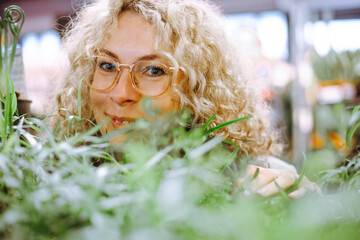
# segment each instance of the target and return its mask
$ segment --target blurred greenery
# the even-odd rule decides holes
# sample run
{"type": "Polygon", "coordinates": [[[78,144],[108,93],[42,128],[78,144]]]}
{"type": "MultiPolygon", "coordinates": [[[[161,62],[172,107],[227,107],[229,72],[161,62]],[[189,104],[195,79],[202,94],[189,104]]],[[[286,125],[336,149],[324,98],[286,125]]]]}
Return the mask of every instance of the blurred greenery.
{"type": "MultiPolygon", "coordinates": [[[[301,199],[294,201],[280,194],[270,198],[262,198],[256,195],[248,196],[241,190],[234,188],[233,184],[244,169],[245,159],[239,159],[223,145],[221,137],[209,138],[203,136],[204,128],[188,128],[190,114],[186,111],[181,114],[157,121],[149,122],[141,118],[130,126],[122,129],[130,137],[126,143],[113,148],[106,142],[110,136],[95,137],[90,134],[79,133],[62,141],[39,119],[29,119],[27,124],[34,124],[43,133],[34,135],[22,129],[20,125],[16,125],[16,130],[6,145],[1,142],[0,167],[0,239],[7,239],[264,239],[359,239],[360,213],[358,185],[347,184],[347,179],[342,178],[345,188],[338,188],[338,192],[320,196],[311,194],[301,199]],[[94,167],[94,161],[100,158],[105,162],[98,167],[94,167]]],[[[334,177],[329,175],[323,178],[324,185],[334,177]]]]}
{"type": "Polygon", "coordinates": [[[325,149],[316,150],[308,152],[306,155],[305,163],[306,175],[311,181],[315,181],[315,182],[319,181],[322,175],[323,171],[330,170],[338,167],[343,158],[342,159],[336,151],[336,150],[324,148],[325,149]]]}
{"type": "Polygon", "coordinates": [[[331,49],[328,54],[324,56],[320,56],[316,51],[312,51],[311,56],[312,60],[312,64],[314,72],[318,80],[323,81],[339,81],[343,80],[350,81],[355,83],[359,83],[360,79],[360,50],[352,51],[345,51],[338,53],[331,49]]]}
{"type": "Polygon", "coordinates": [[[13,132],[12,123],[13,125],[12,117],[17,110],[17,97],[15,91],[13,82],[11,78],[11,74],[14,61],[17,43],[18,38],[25,19],[25,15],[23,10],[19,7],[13,5],[5,8],[3,18],[0,17],[0,90],[0,140],[5,143],[8,139],[8,136],[13,132]],[[12,45],[8,44],[12,36],[12,45]]]}
{"type": "MultiPolygon", "coordinates": [[[[237,150],[230,152],[221,136],[211,138],[207,134],[215,130],[207,127],[188,125],[191,121],[189,111],[158,119],[156,112],[149,112],[148,116],[153,116],[153,121],[141,119],[130,125],[103,136],[96,135],[102,125],[96,125],[88,131],[70,134],[72,129],[78,130],[79,121],[89,121],[68,112],[67,129],[63,133],[58,126],[51,130],[41,119],[28,119],[7,113],[8,102],[0,98],[5,107],[0,109],[0,117],[6,116],[12,121],[3,123],[2,128],[12,129],[0,140],[0,239],[10,240],[47,239],[127,239],[131,240],[144,239],[271,239],[360,239],[360,213],[359,170],[360,164],[358,155],[345,162],[343,166],[323,172],[318,178],[318,184],[323,188],[323,194],[310,194],[295,201],[288,198],[286,194],[279,194],[269,198],[262,198],[256,195],[248,195],[244,189],[239,189],[235,183],[251,156],[237,157],[237,150]],[[108,139],[119,134],[127,134],[127,141],[117,146],[109,146],[108,139]]],[[[318,168],[312,167],[313,174],[317,174],[318,168]]],[[[147,110],[150,102],[144,101],[144,105],[147,110]]],[[[321,158],[328,160],[326,153],[321,158]]]]}

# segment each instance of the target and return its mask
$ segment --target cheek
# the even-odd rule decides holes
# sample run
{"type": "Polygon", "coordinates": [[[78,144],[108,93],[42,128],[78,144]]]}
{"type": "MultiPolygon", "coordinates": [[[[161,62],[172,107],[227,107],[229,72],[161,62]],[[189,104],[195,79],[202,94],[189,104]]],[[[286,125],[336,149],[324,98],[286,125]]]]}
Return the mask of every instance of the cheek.
{"type": "Polygon", "coordinates": [[[99,110],[103,107],[101,106],[105,106],[106,99],[107,98],[103,96],[105,95],[91,90],[90,93],[91,108],[96,111],[97,110],[99,110]]]}
{"type": "Polygon", "coordinates": [[[95,117],[96,122],[99,123],[105,120],[104,109],[106,106],[106,97],[104,97],[104,94],[99,93],[92,91],[90,91],[90,103],[91,109],[95,117]]]}
{"type": "MultiPolygon", "coordinates": [[[[95,120],[97,123],[101,123],[102,121],[106,120],[106,118],[104,114],[103,108],[105,105],[106,99],[103,95],[103,94],[92,91],[90,91],[90,102],[91,108],[94,114],[95,120]]],[[[106,124],[105,126],[100,129],[101,134],[105,135],[109,130],[106,124]]]]}
{"type": "Polygon", "coordinates": [[[155,105],[160,108],[162,112],[174,112],[179,111],[180,100],[178,96],[172,91],[170,89],[170,91],[166,93],[158,98],[154,99],[154,105],[155,105]]]}

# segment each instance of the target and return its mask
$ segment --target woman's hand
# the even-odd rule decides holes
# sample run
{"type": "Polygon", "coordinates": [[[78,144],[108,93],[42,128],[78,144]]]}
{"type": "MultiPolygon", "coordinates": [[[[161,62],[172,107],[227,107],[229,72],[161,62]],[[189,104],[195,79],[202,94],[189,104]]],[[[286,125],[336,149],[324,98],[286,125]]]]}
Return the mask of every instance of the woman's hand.
{"type": "MultiPolygon", "coordinates": [[[[293,186],[299,176],[295,171],[287,169],[280,169],[264,168],[253,165],[248,165],[246,169],[246,173],[244,177],[240,177],[237,181],[237,185],[240,189],[244,188],[243,184],[246,184],[245,189],[245,193],[250,194],[255,193],[265,197],[271,196],[279,192],[279,188],[286,190],[293,186]]],[[[298,185],[296,190],[288,194],[288,197],[294,199],[300,198],[308,192],[316,192],[321,194],[320,188],[314,183],[310,181],[304,176],[301,181],[298,185]]]]}

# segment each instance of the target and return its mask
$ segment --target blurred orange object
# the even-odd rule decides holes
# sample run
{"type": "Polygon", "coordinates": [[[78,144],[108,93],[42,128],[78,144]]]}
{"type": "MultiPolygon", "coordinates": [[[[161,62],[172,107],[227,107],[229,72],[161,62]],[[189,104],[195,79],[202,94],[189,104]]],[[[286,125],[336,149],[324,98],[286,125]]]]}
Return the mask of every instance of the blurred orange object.
{"type": "Polygon", "coordinates": [[[312,133],[311,136],[311,144],[313,145],[311,145],[313,149],[318,149],[322,148],[325,144],[325,143],[323,139],[320,135],[316,133],[312,133]]]}
{"type": "Polygon", "coordinates": [[[350,150],[346,144],[346,142],[344,138],[339,134],[334,132],[329,132],[328,135],[330,141],[337,150],[346,153],[350,151],[348,150],[350,150]]]}

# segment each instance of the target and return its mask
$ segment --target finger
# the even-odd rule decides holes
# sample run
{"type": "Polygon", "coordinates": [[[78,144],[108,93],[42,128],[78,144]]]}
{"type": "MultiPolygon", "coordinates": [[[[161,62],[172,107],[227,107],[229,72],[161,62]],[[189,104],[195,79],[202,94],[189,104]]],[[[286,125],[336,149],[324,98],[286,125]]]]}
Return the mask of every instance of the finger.
{"type": "Polygon", "coordinates": [[[247,185],[250,184],[250,183],[258,168],[261,168],[254,165],[247,165],[244,176],[238,178],[236,184],[237,182],[237,187],[239,188],[243,187],[241,186],[245,184],[247,185]]]}
{"type": "Polygon", "coordinates": [[[316,183],[308,181],[308,183],[304,184],[301,185],[301,188],[303,188],[308,192],[313,192],[321,195],[322,193],[320,188],[316,183]]]}
{"type": "Polygon", "coordinates": [[[300,188],[304,188],[307,192],[311,191],[309,192],[315,192],[319,194],[322,194],[320,187],[315,183],[310,181],[309,179],[304,176],[298,186],[299,190],[300,188]]]}
{"type": "Polygon", "coordinates": [[[252,191],[255,191],[260,188],[264,186],[278,177],[279,173],[278,170],[274,169],[267,169],[253,165],[248,165],[246,169],[245,177],[241,177],[237,179],[237,184],[239,188],[243,187],[248,189],[252,191]]]}
{"type": "Polygon", "coordinates": [[[266,197],[269,196],[273,195],[279,192],[278,185],[281,188],[285,190],[292,186],[295,183],[296,179],[296,174],[294,174],[294,172],[290,170],[285,170],[287,171],[282,171],[281,175],[273,181],[269,183],[263,187],[257,190],[256,192],[262,196],[266,197]],[[275,180],[277,184],[277,186],[276,187],[275,180]]]}
{"type": "Polygon", "coordinates": [[[279,171],[278,171],[274,169],[266,169],[262,168],[261,170],[260,168],[256,178],[254,178],[250,185],[250,190],[255,192],[256,191],[261,188],[273,181],[279,177],[279,171]]]}
{"type": "Polygon", "coordinates": [[[305,188],[300,188],[294,191],[289,194],[288,195],[289,198],[294,199],[298,199],[304,196],[306,193],[307,192],[305,188]]]}
{"type": "Polygon", "coordinates": [[[318,185],[314,183],[309,181],[310,182],[304,185],[303,183],[303,187],[301,187],[298,189],[294,191],[289,194],[288,195],[289,198],[293,199],[297,199],[304,196],[306,194],[310,192],[315,193],[316,193],[319,195],[323,194],[322,193],[321,190],[318,185]]]}
{"type": "Polygon", "coordinates": [[[310,185],[313,183],[304,176],[298,186],[300,188],[304,186],[310,185]]]}
{"type": "Polygon", "coordinates": [[[255,174],[258,168],[260,170],[264,168],[253,165],[247,165],[246,169],[245,173],[246,171],[246,175],[253,177],[255,174]]]}

